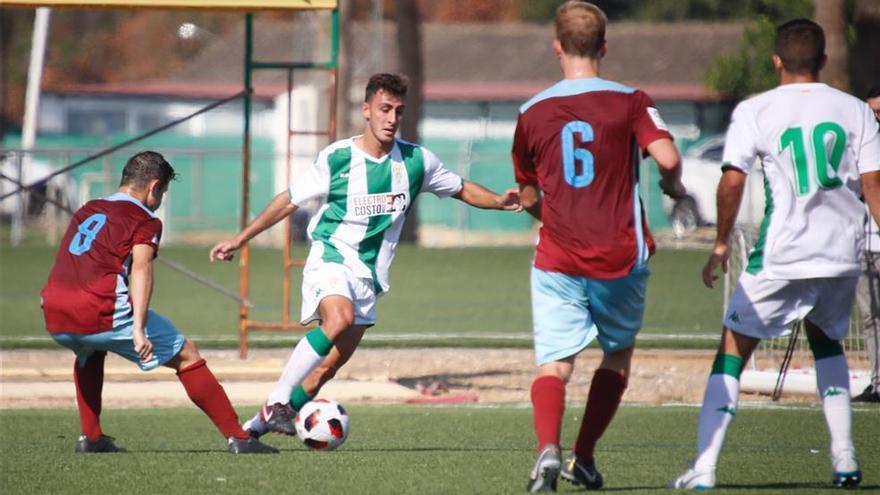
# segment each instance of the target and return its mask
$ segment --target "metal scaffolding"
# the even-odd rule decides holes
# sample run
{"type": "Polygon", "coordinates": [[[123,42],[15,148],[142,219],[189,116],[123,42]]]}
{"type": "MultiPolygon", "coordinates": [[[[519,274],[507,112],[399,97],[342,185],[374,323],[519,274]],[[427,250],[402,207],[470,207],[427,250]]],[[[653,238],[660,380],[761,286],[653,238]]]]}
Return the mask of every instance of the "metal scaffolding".
{"type": "MultiPolygon", "coordinates": [[[[249,222],[250,196],[249,192],[251,141],[251,121],[252,75],[255,70],[285,70],[287,74],[287,140],[285,158],[285,173],[288,184],[290,180],[292,148],[291,139],[295,136],[321,136],[332,142],[336,136],[336,104],[339,45],[339,6],[333,8],[331,15],[330,46],[329,60],[322,62],[289,62],[257,61],[253,59],[253,14],[245,14],[244,87],[245,94],[243,103],[244,119],[241,229],[245,228],[249,222]],[[320,70],[329,72],[329,81],[326,93],[330,103],[327,129],[296,130],[292,128],[292,92],[294,88],[294,74],[295,70],[320,70]]],[[[294,259],[291,241],[292,221],[289,216],[284,222],[284,242],[282,260],[283,274],[282,313],[280,322],[255,321],[249,318],[250,307],[243,303],[239,305],[239,343],[240,357],[245,358],[248,352],[248,333],[252,330],[301,331],[307,328],[290,318],[291,270],[294,266],[303,266],[303,259],[294,259]]],[[[242,301],[248,301],[250,278],[250,248],[246,243],[240,250],[239,294],[242,301]]]]}

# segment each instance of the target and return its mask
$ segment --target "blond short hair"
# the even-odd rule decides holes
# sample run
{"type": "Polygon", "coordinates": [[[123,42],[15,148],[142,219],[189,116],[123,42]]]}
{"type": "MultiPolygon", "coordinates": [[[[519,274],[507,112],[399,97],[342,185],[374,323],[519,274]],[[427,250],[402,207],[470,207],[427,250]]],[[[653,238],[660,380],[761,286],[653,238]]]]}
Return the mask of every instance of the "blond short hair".
{"type": "Polygon", "coordinates": [[[569,0],[560,6],[557,10],[555,19],[556,37],[562,46],[563,52],[569,55],[592,58],[596,58],[605,42],[605,33],[607,18],[604,12],[598,7],[590,3],[579,0],[569,0]]]}

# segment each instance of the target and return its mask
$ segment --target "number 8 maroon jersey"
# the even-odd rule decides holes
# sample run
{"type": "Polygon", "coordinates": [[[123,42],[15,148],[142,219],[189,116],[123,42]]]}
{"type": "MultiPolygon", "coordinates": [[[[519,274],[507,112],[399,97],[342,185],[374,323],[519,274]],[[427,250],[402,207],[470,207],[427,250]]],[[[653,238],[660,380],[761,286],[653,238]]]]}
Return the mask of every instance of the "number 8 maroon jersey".
{"type": "Polygon", "coordinates": [[[537,185],[543,192],[542,221],[534,264],[541,270],[593,278],[608,279],[621,277],[645,265],[654,248],[638,193],[638,174],[639,152],[657,139],[672,138],[650,98],[644,92],[599,78],[561,81],[535,96],[521,107],[515,133],[512,153],[516,180],[521,185],[537,185]]]}
{"type": "Polygon", "coordinates": [[[132,321],[132,310],[128,292],[128,277],[133,246],[139,244],[151,245],[157,252],[162,229],[161,221],[147,208],[133,197],[123,193],[117,193],[109,197],[90,201],[75,213],[63,238],[47,283],[41,291],[42,307],[48,332],[86,334],[102,332],[132,321]]]}

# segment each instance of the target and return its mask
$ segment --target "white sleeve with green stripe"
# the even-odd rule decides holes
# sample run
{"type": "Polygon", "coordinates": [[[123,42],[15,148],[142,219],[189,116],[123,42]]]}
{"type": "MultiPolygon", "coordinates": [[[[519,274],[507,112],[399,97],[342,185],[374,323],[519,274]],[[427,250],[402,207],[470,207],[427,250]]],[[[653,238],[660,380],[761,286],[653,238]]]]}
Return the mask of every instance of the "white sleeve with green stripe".
{"type": "Polygon", "coordinates": [[[289,188],[289,194],[291,203],[300,207],[310,200],[321,197],[326,197],[329,191],[330,177],[329,167],[327,159],[328,154],[326,149],[321,151],[313,164],[303,173],[292,178],[289,188]]]}
{"type": "Polygon", "coordinates": [[[425,173],[421,190],[424,192],[430,192],[441,198],[451,196],[459,192],[462,188],[463,184],[463,180],[460,176],[445,168],[440,160],[436,155],[426,148],[422,147],[424,158],[424,165],[425,173]]]}

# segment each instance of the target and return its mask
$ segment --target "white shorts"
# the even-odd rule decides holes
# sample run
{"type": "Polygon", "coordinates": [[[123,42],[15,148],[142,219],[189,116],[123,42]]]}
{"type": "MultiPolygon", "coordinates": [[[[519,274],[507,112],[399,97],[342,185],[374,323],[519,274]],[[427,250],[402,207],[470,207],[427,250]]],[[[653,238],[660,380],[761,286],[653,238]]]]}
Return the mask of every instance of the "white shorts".
{"type": "Polygon", "coordinates": [[[305,325],[320,318],[318,311],[319,304],[322,299],[331,295],[339,295],[347,298],[353,302],[355,325],[374,325],[376,320],[375,308],[376,297],[371,279],[359,278],[345,265],[337,263],[317,263],[305,267],[303,273],[301,317],[301,323],[305,325]]]}
{"type": "Polygon", "coordinates": [[[759,339],[776,338],[790,333],[790,324],[805,318],[823,330],[827,337],[833,340],[840,340],[847,336],[858,277],[843,277],[788,280],[769,280],[762,272],[755,275],[743,272],[730,301],[722,324],[736,333],[759,339]]]}

